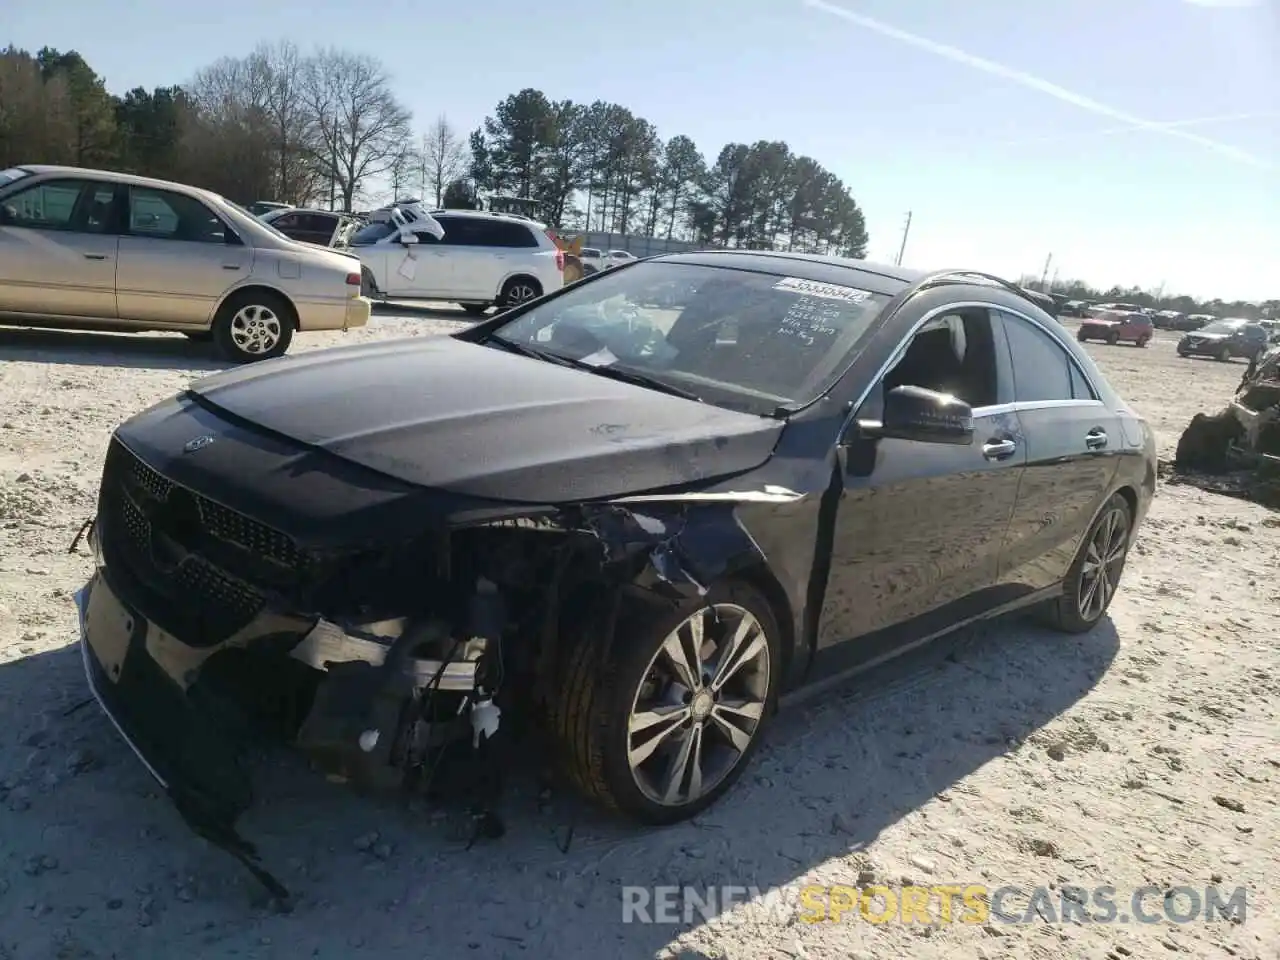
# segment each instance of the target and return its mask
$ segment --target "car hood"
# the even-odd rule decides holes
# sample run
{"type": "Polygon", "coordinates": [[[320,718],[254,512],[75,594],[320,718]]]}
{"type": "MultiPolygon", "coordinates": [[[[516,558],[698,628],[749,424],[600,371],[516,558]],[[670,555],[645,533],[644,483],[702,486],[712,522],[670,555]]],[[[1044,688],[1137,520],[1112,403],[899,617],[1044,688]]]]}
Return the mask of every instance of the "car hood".
{"type": "Polygon", "coordinates": [[[723,478],[754,468],[768,460],[784,426],[780,421],[727,410],[551,363],[441,335],[313,352],[259,363],[200,380],[189,388],[200,400],[242,421],[407,482],[476,498],[554,504],[640,493],[723,478]]]}
{"type": "Polygon", "coordinates": [[[1192,340],[1221,340],[1228,339],[1230,335],[1216,332],[1209,332],[1195,331],[1187,334],[1186,338],[1192,340]]]}

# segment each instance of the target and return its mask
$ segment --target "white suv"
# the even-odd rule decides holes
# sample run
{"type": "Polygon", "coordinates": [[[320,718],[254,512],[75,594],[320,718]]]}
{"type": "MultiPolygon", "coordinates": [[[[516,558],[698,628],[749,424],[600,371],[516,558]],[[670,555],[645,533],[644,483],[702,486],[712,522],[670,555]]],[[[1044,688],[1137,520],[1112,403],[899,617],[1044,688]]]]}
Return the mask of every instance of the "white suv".
{"type": "Polygon", "coordinates": [[[563,286],[564,254],[542,225],[521,217],[477,211],[434,211],[424,220],[401,225],[392,219],[397,208],[373,213],[370,221],[353,235],[345,252],[358,256],[363,266],[364,295],[384,299],[425,299],[458,302],[468,313],[481,314],[491,305],[514,306],[563,286]],[[442,237],[429,227],[432,220],[444,231],[442,237]]]}

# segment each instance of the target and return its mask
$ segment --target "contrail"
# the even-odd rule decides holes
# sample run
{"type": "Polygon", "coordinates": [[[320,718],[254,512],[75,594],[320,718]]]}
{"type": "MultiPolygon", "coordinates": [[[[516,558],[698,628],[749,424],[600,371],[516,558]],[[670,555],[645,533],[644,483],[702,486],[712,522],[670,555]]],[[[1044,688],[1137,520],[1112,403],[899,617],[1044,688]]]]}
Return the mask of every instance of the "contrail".
{"type": "Polygon", "coordinates": [[[1107,136],[1149,130],[1154,128],[1169,129],[1247,121],[1280,117],[1280,112],[1271,112],[1230,114],[1170,121],[1156,121],[1140,126],[1130,125],[1109,127],[1073,135],[1057,135],[1000,142],[998,145],[1007,147],[1059,142],[1076,142],[1094,137],[1107,136]]]}
{"type": "Polygon", "coordinates": [[[1184,129],[1147,120],[1095,100],[1028,73],[906,31],[823,0],[802,0],[806,5],[890,38],[979,71],[1006,79],[1091,113],[1109,118],[1129,127],[1156,132],[1197,144],[1240,162],[1269,169],[1272,164],[1242,149],[1216,141],[1184,129]]]}

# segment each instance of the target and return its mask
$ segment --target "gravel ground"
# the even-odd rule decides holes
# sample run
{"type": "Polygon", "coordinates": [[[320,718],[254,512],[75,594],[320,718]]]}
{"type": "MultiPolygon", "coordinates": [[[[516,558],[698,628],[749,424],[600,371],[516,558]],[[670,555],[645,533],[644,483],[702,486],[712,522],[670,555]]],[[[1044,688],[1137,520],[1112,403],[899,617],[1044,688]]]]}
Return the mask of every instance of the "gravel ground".
{"type": "MultiPolygon", "coordinates": [[[[1276,881],[1280,876],[1279,637],[1274,629],[1280,517],[1256,505],[1181,486],[1162,486],[1108,620],[1087,636],[1063,639],[1021,621],[987,625],[903,659],[837,693],[780,716],[755,764],[728,799],[696,822],[660,831],[637,831],[556,796],[547,808],[528,784],[513,787],[506,838],[465,851],[457,814],[379,804],[318,780],[288,756],[265,763],[258,779],[263,800],[246,818],[243,829],[300,899],[292,915],[273,914],[234,862],[189,833],[94,705],[86,705],[71,595],[90,573],[87,557],[66,553],[73,532],[92,511],[108,432],[122,419],[219,365],[180,337],[112,337],[0,329],[0,958],[150,957],[329,958],[517,957],[958,958],[1280,957],[1276,881]],[[1245,922],[1057,923],[1045,907],[1029,923],[873,924],[852,914],[839,923],[805,923],[793,892],[802,884],[865,884],[874,880],[896,891],[908,883],[1037,887],[1114,885],[1122,915],[1135,886],[1248,887],[1245,922]],[[623,886],[726,885],[791,891],[775,901],[731,908],[716,922],[622,924],[623,886]],[[569,823],[577,824],[573,843],[561,853],[569,823]]],[[[1242,366],[1179,360],[1167,336],[1147,347],[1089,347],[1118,388],[1152,420],[1168,458],[1191,415],[1223,405],[1242,366]]],[[[370,327],[349,335],[300,336],[296,351],[337,343],[447,331],[458,313],[378,316],[370,327]]]]}

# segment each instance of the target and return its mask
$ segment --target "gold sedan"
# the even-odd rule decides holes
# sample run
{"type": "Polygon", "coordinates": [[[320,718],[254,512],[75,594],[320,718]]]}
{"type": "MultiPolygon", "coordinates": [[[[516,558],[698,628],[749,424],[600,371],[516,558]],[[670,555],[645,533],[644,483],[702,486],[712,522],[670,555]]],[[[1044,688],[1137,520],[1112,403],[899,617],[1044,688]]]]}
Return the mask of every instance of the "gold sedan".
{"type": "Polygon", "coordinates": [[[247,362],[279,356],[287,350],[295,331],[346,329],[367,324],[372,304],[361,293],[361,269],[355,257],[291,239],[219,195],[189,186],[125,174],[69,167],[25,165],[0,171],[0,324],[112,331],[170,330],[213,342],[234,362],[247,362]]]}

